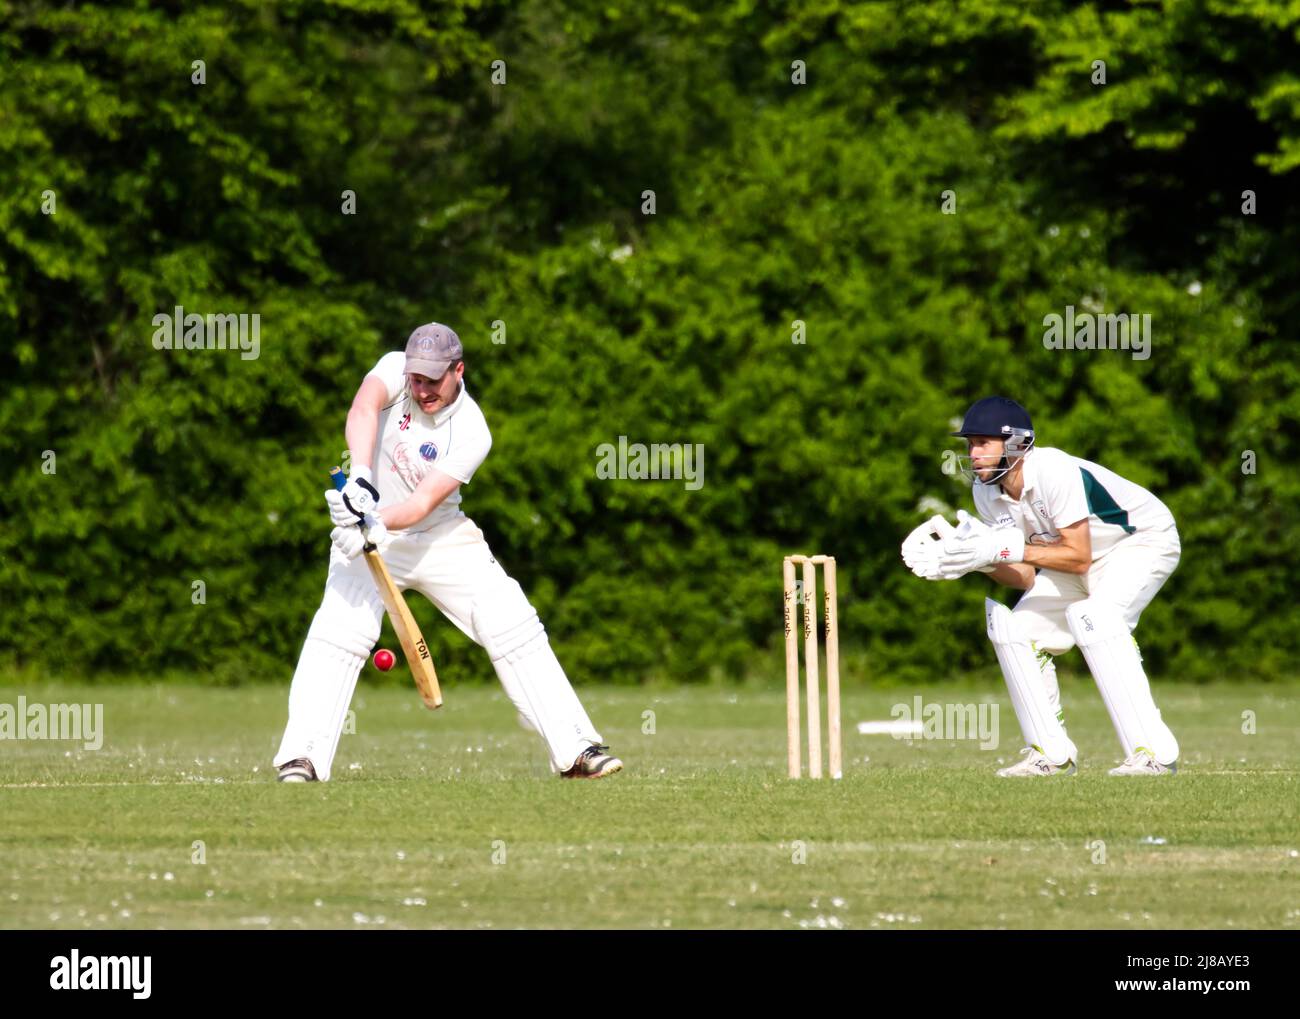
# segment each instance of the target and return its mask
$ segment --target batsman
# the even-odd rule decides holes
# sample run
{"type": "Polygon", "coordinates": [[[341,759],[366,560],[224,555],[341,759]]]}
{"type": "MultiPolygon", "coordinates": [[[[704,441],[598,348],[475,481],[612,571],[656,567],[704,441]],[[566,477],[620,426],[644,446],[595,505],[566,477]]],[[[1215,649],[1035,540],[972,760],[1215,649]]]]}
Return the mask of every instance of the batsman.
{"type": "Polygon", "coordinates": [[[480,529],[460,509],[462,485],[467,485],[490,451],[491,437],[483,413],[464,387],[464,352],[458,336],[444,324],[432,323],[417,327],[402,350],[386,354],[363,379],[347,416],[346,439],[351,458],[350,478],[343,490],[324,493],[334,526],[324,597],[309,629],[290,687],[288,723],[274,761],[281,781],[328,781],[357,678],[380,634],[384,606],[373,579],[360,554],[367,540],[376,546],[399,589],[421,592],[458,628],[487,651],[504,690],[525,726],[542,736],[553,772],[568,778],[602,778],[623,768],[607,751],[555,655],[542,624],[519,584],[497,563],[480,529]]]}
{"type": "Polygon", "coordinates": [[[997,773],[1005,777],[1074,774],[1079,752],[1066,731],[1053,658],[1077,646],[1083,654],[1116,731],[1126,759],[1108,773],[1117,776],[1156,776],[1175,772],[1179,745],[1154,702],[1134,632],[1142,613],[1178,565],[1182,547],[1170,509],[1148,491],[1101,466],[1058,449],[1035,446],[1035,434],[1028,411],[1010,399],[993,395],[973,403],[956,435],[966,439],[969,454],[959,458],[964,474],[972,480],[977,519],[959,510],[956,528],[939,515],[917,528],[902,545],[903,559],[916,575],[929,580],[954,580],[974,571],[988,574],[995,582],[1024,591],[1013,609],[985,598],[985,624],[1026,743],[1021,760],[997,773]]]}

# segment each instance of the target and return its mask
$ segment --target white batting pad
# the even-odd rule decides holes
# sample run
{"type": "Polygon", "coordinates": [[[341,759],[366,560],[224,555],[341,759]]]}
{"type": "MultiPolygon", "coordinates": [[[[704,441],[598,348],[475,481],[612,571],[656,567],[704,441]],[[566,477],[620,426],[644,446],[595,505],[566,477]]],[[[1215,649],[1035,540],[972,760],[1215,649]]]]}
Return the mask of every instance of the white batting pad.
{"type": "Polygon", "coordinates": [[[1179,754],[1178,744],[1154,703],[1138,647],[1121,612],[1113,606],[1094,597],[1074,603],[1067,610],[1067,621],[1076,643],[1084,655],[1119,738],[1126,758],[1130,757],[1138,746],[1149,749],[1159,763],[1167,765],[1175,762],[1179,754]]]}
{"type": "Polygon", "coordinates": [[[359,558],[343,569],[331,568],[322,603],[312,622],[293,677],[289,697],[289,721],[273,763],[278,767],[299,757],[311,760],[320,781],[328,781],[346,716],[361,669],[380,634],[383,605],[363,562],[359,558]]]}
{"type": "Polygon", "coordinates": [[[988,636],[995,649],[1026,744],[1038,747],[1053,764],[1062,765],[1077,758],[1077,749],[1067,734],[1053,702],[1053,696],[1056,692],[1055,671],[1046,677],[1031,642],[1023,635],[1011,610],[990,598],[985,603],[988,636]]]}
{"type": "Polygon", "coordinates": [[[511,578],[499,586],[491,597],[474,601],[473,626],[480,641],[488,651],[502,686],[525,726],[538,732],[546,743],[553,772],[568,771],[582,751],[592,744],[602,742],[555,655],[540,620],[517,582],[511,578]]]}

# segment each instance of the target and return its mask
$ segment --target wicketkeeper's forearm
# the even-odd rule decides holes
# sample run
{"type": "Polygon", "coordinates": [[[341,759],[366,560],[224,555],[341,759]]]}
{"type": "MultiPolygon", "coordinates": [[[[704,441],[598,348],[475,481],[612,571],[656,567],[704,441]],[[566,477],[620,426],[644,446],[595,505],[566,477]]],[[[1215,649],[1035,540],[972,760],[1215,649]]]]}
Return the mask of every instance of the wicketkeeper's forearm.
{"type": "Polygon", "coordinates": [[[1036,573],[1033,567],[1023,563],[999,564],[988,575],[998,583],[1019,590],[1029,590],[1033,585],[1036,573]]]}
{"type": "Polygon", "coordinates": [[[1086,558],[1079,551],[1064,543],[1049,545],[1026,545],[1024,552],[1024,562],[1027,566],[1051,569],[1066,573],[1081,574],[1087,573],[1091,565],[1091,557],[1086,558]]]}

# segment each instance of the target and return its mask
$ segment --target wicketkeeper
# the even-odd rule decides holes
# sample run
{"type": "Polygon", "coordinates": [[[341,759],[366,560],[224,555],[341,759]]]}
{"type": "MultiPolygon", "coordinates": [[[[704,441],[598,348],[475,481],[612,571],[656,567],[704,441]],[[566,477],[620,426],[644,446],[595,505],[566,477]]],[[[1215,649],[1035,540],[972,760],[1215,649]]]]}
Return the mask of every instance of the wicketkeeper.
{"type": "Polygon", "coordinates": [[[496,561],[479,528],[460,511],[461,487],[469,482],[490,451],[491,437],[482,412],[464,387],[464,353],[457,335],[444,325],[432,322],[413,331],[403,352],[387,353],[363,379],[347,417],[346,438],[352,466],[346,488],[324,493],[334,525],[324,598],[309,629],[291,685],[288,724],[274,761],[281,781],[327,781],[358,676],[380,634],[384,606],[360,553],[367,537],[377,546],[398,588],[421,591],[455,626],[488,651],[503,688],[525,725],[539,733],[547,747],[552,770],[569,778],[600,778],[622,769],[622,762],[608,753],[552,650],[542,624],[521,588],[496,561]]]}
{"type": "Polygon", "coordinates": [[[918,577],[949,581],[978,570],[1002,584],[1025,591],[1012,611],[990,598],[985,601],[986,625],[1027,746],[1020,761],[997,772],[1001,776],[1044,776],[1075,773],[1078,753],[1065,728],[1053,658],[1077,645],[1083,653],[1122,745],[1126,759],[1110,775],[1159,775],[1175,772],[1179,744],[1155,705],[1133,632],[1143,611],[1179,563],[1181,548],[1175,521],[1167,507],[1150,492],[1099,465],[1053,448],[1038,448],[1028,412],[1009,398],[989,397],[972,404],[957,435],[966,439],[969,455],[960,458],[964,475],[971,477],[978,520],[959,510],[956,528],[939,515],[914,530],[902,546],[903,559],[918,577]]]}

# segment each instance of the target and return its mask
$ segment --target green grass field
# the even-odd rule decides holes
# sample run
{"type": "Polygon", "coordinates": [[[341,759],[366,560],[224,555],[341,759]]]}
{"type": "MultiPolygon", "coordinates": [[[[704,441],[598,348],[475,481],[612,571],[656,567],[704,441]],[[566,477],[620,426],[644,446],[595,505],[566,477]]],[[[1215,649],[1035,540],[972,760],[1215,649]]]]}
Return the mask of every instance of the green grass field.
{"type": "Polygon", "coordinates": [[[856,734],[857,720],[889,718],[894,703],[911,703],[913,691],[854,689],[844,695],[845,777],[840,783],[786,780],[783,692],[717,689],[582,690],[592,716],[628,768],[601,782],[565,782],[549,775],[536,736],[521,729],[499,689],[448,687],[446,708],[432,715],[405,688],[361,688],[354,702],[356,733],[344,736],[331,784],[279,786],[269,763],[285,719],[286,688],[0,686],[0,702],[102,702],[106,737],[101,751],[50,741],[0,741],[0,904],[6,928],[575,927],[690,928],[1300,928],[1300,793],[1295,756],[1300,744],[1300,703],[1288,688],[1260,686],[1158,687],[1157,698],[1183,746],[1182,771],[1170,779],[1111,779],[1105,774],[1119,750],[1092,685],[1075,679],[1064,686],[1070,729],[1085,758],[1076,778],[1002,781],[991,773],[1019,750],[1019,730],[1000,690],[947,687],[922,690],[926,702],[998,700],[1001,747],[982,751],[975,741],[904,741],[856,734]],[[1258,734],[1242,734],[1242,712],[1255,712],[1258,734]]]}

